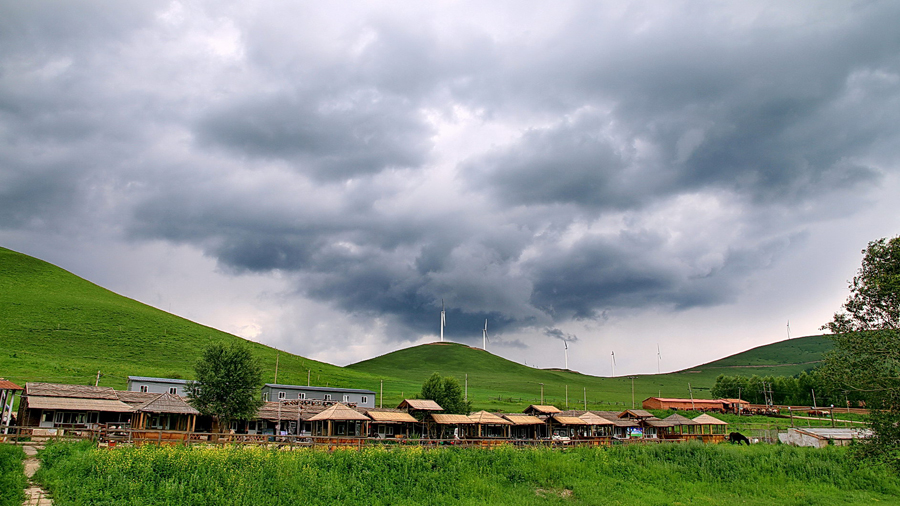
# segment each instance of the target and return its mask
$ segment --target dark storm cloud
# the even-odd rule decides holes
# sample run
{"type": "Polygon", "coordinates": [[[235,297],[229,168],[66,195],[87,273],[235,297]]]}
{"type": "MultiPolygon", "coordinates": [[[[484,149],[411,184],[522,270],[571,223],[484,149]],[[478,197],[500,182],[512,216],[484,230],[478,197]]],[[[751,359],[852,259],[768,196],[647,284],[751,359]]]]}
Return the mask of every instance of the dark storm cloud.
{"type": "Polygon", "coordinates": [[[431,130],[411,105],[399,97],[383,97],[375,90],[360,90],[336,97],[302,97],[290,99],[283,96],[247,100],[208,114],[199,124],[197,132],[200,141],[257,157],[285,159],[301,171],[321,180],[337,180],[375,173],[392,168],[416,168],[426,161],[430,145],[431,130]]]}
{"type": "Polygon", "coordinates": [[[900,101],[900,5],[878,1],[849,7],[802,3],[768,10],[745,4],[562,3],[543,16],[538,5],[490,8],[483,5],[422,7],[408,13],[358,7],[332,11],[327,5],[293,4],[265,8],[237,2],[229,6],[11,2],[0,20],[0,227],[11,229],[84,223],[134,241],[163,241],[197,247],[230,273],[280,273],[295,282],[296,292],[345,313],[389,320],[389,338],[406,339],[436,331],[440,299],[447,301],[449,336],[477,342],[486,317],[497,334],[530,328],[549,338],[576,339],[559,329],[569,320],[603,319],[610,311],[707,307],[735,300],[748,276],[773,264],[809,224],[853,209],[896,163],[900,101]]]}

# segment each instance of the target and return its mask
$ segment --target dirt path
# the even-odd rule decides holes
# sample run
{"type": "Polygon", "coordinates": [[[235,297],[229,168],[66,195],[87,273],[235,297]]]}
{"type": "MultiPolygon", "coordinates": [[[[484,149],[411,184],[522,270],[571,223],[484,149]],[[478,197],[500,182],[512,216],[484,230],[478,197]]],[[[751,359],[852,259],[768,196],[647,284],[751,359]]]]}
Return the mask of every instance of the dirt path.
{"type": "MultiPolygon", "coordinates": [[[[30,483],[29,487],[25,489],[26,499],[22,506],[49,506],[53,504],[47,493],[34,483],[30,483]]],[[[40,466],[40,461],[36,458],[37,448],[33,446],[24,446],[23,448],[26,454],[25,467],[25,474],[30,480],[40,466]]]]}

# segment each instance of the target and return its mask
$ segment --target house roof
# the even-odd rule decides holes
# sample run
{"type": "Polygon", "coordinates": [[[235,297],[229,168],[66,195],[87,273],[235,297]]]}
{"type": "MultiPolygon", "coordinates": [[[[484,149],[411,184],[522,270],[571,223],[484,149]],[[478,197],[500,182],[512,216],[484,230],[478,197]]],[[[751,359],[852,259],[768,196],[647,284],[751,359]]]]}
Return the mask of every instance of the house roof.
{"type": "Polygon", "coordinates": [[[201,413],[178,396],[168,393],[164,393],[159,395],[154,399],[150,399],[134,408],[135,411],[150,413],[164,413],[179,414],[198,415],[201,413]]]}
{"type": "Polygon", "coordinates": [[[617,427],[638,427],[639,425],[634,420],[625,418],[619,418],[617,412],[607,411],[595,411],[591,413],[593,413],[609,420],[617,427]]]}
{"type": "Polygon", "coordinates": [[[675,424],[669,421],[659,419],[654,417],[655,418],[646,419],[642,421],[647,425],[653,427],[673,427],[675,424]]]}
{"type": "Polygon", "coordinates": [[[542,425],[546,423],[542,420],[534,416],[521,413],[508,413],[501,416],[506,419],[510,421],[514,425],[542,425]]]}
{"type": "Polygon", "coordinates": [[[591,425],[614,425],[614,422],[595,413],[588,411],[579,416],[586,424],[591,425]]]}
{"type": "Polygon", "coordinates": [[[437,414],[433,413],[431,416],[435,423],[440,424],[471,424],[476,423],[466,415],[456,414],[437,414]]]}
{"type": "Polygon", "coordinates": [[[637,418],[641,419],[654,417],[654,415],[648,411],[639,409],[630,409],[619,413],[618,418],[637,418]]]}
{"type": "Polygon", "coordinates": [[[0,379],[0,390],[24,390],[23,388],[12,382],[4,379],[0,379]]]}
{"type": "Polygon", "coordinates": [[[486,411],[483,410],[469,415],[468,416],[474,423],[484,425],[512,425],[512,422],[486,411]]]}
{"type": "Polygon", "coordinates": [[[675,426],[684,425],[698,425],[698,423],[682,415],[675,413],[662,420],[672,423],[674,427],[675,426]]]}
{"type": "Polygon", "coordinates": [[[705,413],[694,418],[693,420],[699,424],[706,425],[727,425],[727,423],[705,413]]]}
{"type": "Polygon", "coordinates": [[[583,419],[577,417],[558,415],[560,414],[556,414],[551,417],[559,423],[565,425],[588,425],[583,419]]]}
{"type": "Polygon", "coordinates": [[[374,421],[381,423],[417,423],[418,421],[407,412],[399,411],[371,410],[366,410],[365,414],[374,421]]]}
{"type": "Polygon", "coordinates": [[[112,412],[124,413],[134,411],[132,407],[116,399],[95,399],[56,397],[28,396],[26,399],[26,405],[29,409],[85,411],[112,412]]]}
{"type": "Polygon", "coordinates": [[[104,387],[34,382],[28,382],[26,385],[24,395],[28,396],[49,397],[59,397],[89,399],[95,399],[118,400],[115,389],[108,387],[104,387]]]}
{"type": "Polygon", "coordinates": [[[550,405],[529,405],[523,412],[535,412],[543,414],[550,414],[559,413],[562,411],[554,406],[550,405]]]}
{"type": "Polygon", "coordinates": [[[122,391],[117,390],[116,393],[118,400],[133,406],[137,406],[155,399],[162,394],[158,392],[154,393],[146,392],[122,391]]]}
{"type": "Polygon", "coordinates": [[[433,400],[423,399],[404,399],[397,408],[402,409],[406,408],[414,410],[435,411],[441,411],[444,409],[433,400]]]}
{"type": "Polygon", "coordinates": [[[364,421],[370,421],[370,418],[363,414],[341,403],[337,403],[335,404],[309,419],[311,421],[322,421],[326,420],[345,421],[351,421],[355,420],[364,421]]]}

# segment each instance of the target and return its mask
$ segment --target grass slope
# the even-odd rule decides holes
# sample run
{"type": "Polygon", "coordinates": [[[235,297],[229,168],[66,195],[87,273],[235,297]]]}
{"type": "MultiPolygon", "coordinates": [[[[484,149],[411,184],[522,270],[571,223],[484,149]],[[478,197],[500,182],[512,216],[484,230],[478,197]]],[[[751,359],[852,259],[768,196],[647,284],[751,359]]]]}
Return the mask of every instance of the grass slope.
{"type": "MultiPolygon", "coordinates": [[[[49,263],[0,247],[0,336],[4,345],[0,354],[0,375],[17,382],[36,381],[93,384],[98,370],[102,372],[101,385],[124,388],[128,374],[192,379],[193,366],[201,350],[211,341],[232,342],[244,339],[184,319],[108,291],[49,263]]],[[[436,343],[401,350],[343,368],[281,352],[279,366],[278,383],[306,384],[308,370],[312,384],[370,389],[378,393],[384,380],[384,406],[395,406],[401,399],[415,396],[424,380],[434,372],[454,376],[463,384],[468,374],[469,396],[475,409],[518,411],[530,404],[540,402],[542,382],[545,403],[574,408],[583,407],[586,396],[589,409],[617,409],[632,406],[632,380],[628,377],[607,378],[584,375],[572,371],[534,369],[496,356],[480,349],[453,343],[436,343]]],[[[680,372],[658,375],[637,375],[633,381],[635,405],[650,396],[688,397],[690,384],[696,398],[706,397],[718,374],[791,375],[812,367],[830,345],[826,337],[812,336],[764,346],[680,372]]],[[[265,381],[273,382],[277,350],[257,343],[247,342],[266,370],[265,381]]]]}
{"type": "MultiPolygon", "coordinates": [[[[434,372],[455,377],[463,383],[468,376],[469,396],[477,408],[512,410],[540,401],[542,382],[545,403],[574,408],[584,407],[585,395],[589,409],[610,409],[609,406],[632,407],[632,386],[630,377],[595,377],[570,371],[537,369],[503,359],[481,349],[453,343],[433,343],[400,350],[351,365],[347,368],[381,376],[392,376],[410,391],[417,391],[424,379],[434,372]]],[[[692,389],[695,397],[706,398],[718,375],[792,375],[814,367],[831,344],[824,336],[811,336],[763,346],[710,363],[674,373],[634,376],[634,398],[637,405],[644,399],[651,396],[688,397],[692,389]]]]}
{"type": "MultiPolygon", "coordinates": [[[[100,385],[124,388],[129,375],[192,379],[193,366],[203,348],[210,342],[245,341],[265,369],[264,381],[274,381],[276,350],[184,319],[111,292],[48,263],[0,247],[0,335],[3,345],[0,351],[0,375],[15,382],[40,381],[79,384],[94,384],[98,369],[102,374],[100,385]]],[[[308,369],[314,384],[376,389],[379,380],[363,372],[350,370],[282,352],[279,358],[278,383],[306,384],[308,369]]]]}

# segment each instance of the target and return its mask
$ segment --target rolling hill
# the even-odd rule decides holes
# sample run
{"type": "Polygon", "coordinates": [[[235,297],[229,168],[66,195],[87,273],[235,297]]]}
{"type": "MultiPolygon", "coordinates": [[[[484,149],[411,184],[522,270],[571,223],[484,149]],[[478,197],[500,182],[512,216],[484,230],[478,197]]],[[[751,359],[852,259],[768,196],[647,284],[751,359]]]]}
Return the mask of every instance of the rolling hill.
{"type": "MultiPolygon", "coordinates": [[[[17,382],[36,381],[93,384],[100,370],[100,385],[124,388],[128,374],[192,379],[193,366],[203,348],[211,341],[246,342],[265,368],[264,381],[273,382],[277,350],[190,321],[121,296],[38,259],[0,247],[0,375],[17,382]]],[[[436,343],[407,348],[342,368],[280,351],[278,378],[279,383],[306,384],[308,373],[313,384],[368,389],[378,392],[384,384],[384,406],[393,406],[418,392],[424,379],[434,372],[456,377],[462,383],[468,382],[468,392],[475,408],[516,411],[540,400],[543,386],[543,402],[575,408],[587,404],[592,410],[631,406],[633,383],[635,403],[654,395],[681,397],[689,396],[689,384],[696,397],[705,397],[719,374],[792,375],[814,367],[831,344],[824,336],[811,336],[760,347],[676,373],[628,377],[609,378],[589,376],[570,371],[535,369],[494,355],[480,349],[453,343],[436,343]]]]}

